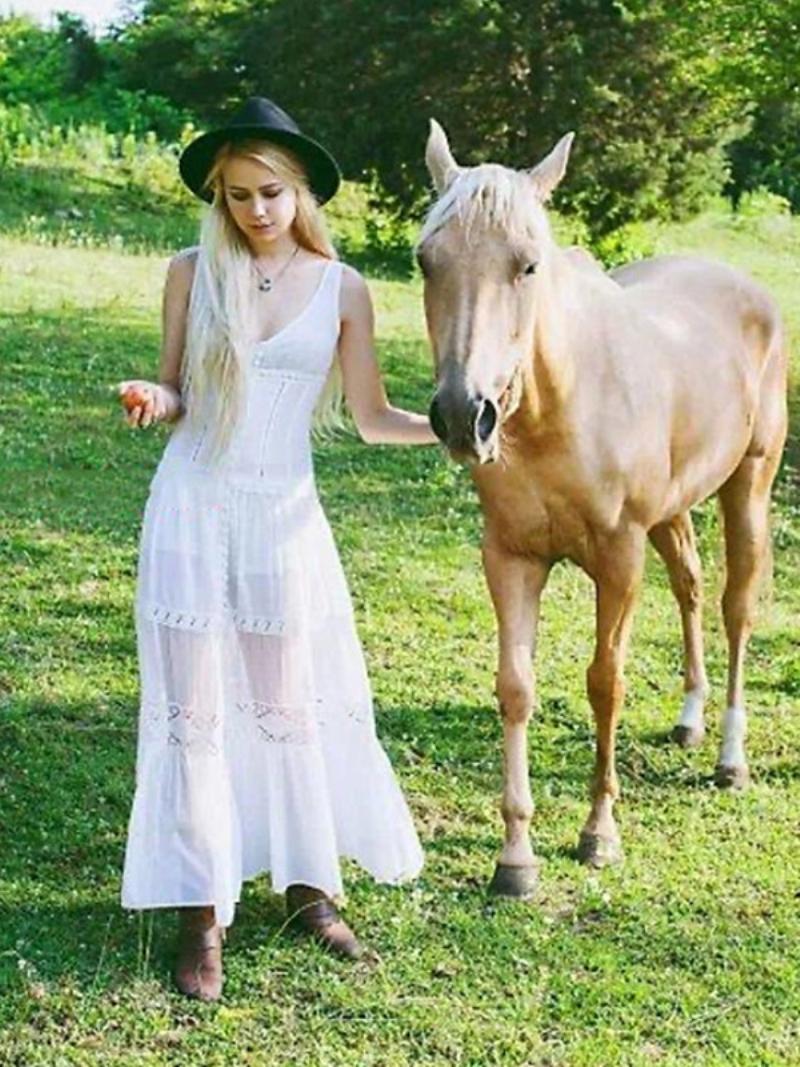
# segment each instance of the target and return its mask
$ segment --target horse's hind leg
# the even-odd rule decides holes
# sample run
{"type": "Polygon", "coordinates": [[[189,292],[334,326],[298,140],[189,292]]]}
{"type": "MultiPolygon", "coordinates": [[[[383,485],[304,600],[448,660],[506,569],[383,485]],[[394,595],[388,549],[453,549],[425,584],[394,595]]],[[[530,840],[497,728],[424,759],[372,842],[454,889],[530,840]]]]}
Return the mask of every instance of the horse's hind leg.
{"type": "Polygon", "coordinates": [[[680,716],[672,731],[672,738],[683,747],[695,747],[701,744],[705,736],[704,707],[708,692],[708,685],[703,656],[702,609],[702,574],[690,514],[686,512],[651,529],[649,535],[651,542],[666,564],[673,593],[679,605],[682,624],[684,652],[684,701],[680,716]]]}
{"type": "Polygon", "coordinates": [[[746,784],[749,776],[744,745],[746,733],[746,715],[744,699],[744,657],[753,622],[762,573],[768,555],[770,491],[779,460],[779,454],[746,456],[734,473],[719,491],[724,520],[727,576],[722,605],[729,650],[727,705],[723,721],[723,736],[715,778],[718,785],[739,788],[746,784]]]}

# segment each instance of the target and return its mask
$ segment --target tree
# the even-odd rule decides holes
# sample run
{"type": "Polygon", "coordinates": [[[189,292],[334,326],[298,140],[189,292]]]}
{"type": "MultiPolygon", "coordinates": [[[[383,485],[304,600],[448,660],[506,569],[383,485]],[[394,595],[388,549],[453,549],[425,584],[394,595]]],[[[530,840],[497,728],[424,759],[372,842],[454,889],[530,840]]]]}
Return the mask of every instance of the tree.
{"type": "Polygon", "coordinates": [[[64,47],[65,67],[63,86],[69,92],[79,92],[89,83],[97,81],[103,76],[105,66],[99,45],[81,17],[66,11],[58,11],[56,15],[57,25],[56,35],[64,47]]]}
{"type": "Polygon", "coordinates": [[[66,62],[64,45],[57,35],[42,28],[28,16],[12,16],[0,19],[0,101],[7,104],[36,103],[49,99],[62,89],[66,62]]]}
{"type": "MultiPolygon", "coordinates": [[[[125,36],[129,76],[215,122],[236,100],[256,91],[273,97],[335,151],[350,178],[377,178],[383,199],[403,212],[415,212],[427,197],[428,179],[422,162],[429,115],[437,117],[448,131],[458,159],[469,163],[491,158],[518,166],[532,166],[562,133],[573,128],[578,134],[570,180],[563,186],[562,202],[583,217],[598,235],[634,219],[693,210],[709,192],[717,192],[726,176],[725,146],[741,130],[735,95],[709,86],[707,42],[674,17],[674,7],[658,0],[427,0],[240,0],[148,0],[125,36]]],[[[713,29],[713,11],[704,20],[713,29]]]]}
{"type": "Polygon", "coordinates": [[[727,34],[725,63],[722,68],[722,77],[736,88],[752,121],[749,131],[731,147],[730,190],[736,200],[746,191],[763,186],[787,198],[794,209],[800,209],[800,3],[796,0],[752,0],[746,5],[731,5],[724,18],[727,34]]]}

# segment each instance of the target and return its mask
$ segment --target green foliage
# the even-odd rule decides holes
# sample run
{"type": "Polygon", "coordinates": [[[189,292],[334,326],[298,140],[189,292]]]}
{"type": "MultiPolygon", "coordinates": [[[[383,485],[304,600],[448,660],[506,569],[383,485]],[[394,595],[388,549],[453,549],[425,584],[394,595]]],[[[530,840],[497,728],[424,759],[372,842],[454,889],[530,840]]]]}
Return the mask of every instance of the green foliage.
{"type": "Polygon", "coordinates": [[[752,127],[748,136],[731,146],[731,190],[737,203],[744,192],[762,187],[766,187],[785,199],[794,210],[800,210],[800,97],[796,84],[789,94],[759,102],[752,127]]]}
{"type": "Polygon", "coordinates": [[[122,68],[130,79],[185,105],[199,108],[206,121],[216,121],[234,99],[256,91],[273,96],[335,150],[350,178],[377,177],[384,203],[407,214],[420,211],[428,197],[428,178],[422,162],[429,115],[436,115],[448,129],[457,158],[467,163],[492,158],[517,166],[532,166],[563,131],[578,130],[572,175],[558,202],[587,221],[595,235],[605,234],[637,219],[691,212],[720,187],[726,173],[724,147],[740,127],[731,95],[710,91],[703,77],[708,53],[702,40],[685,33],[667,4],[606,4],[591,0],[544,0],[533,7],[524,0],[474,0],[378,3],[374,0],[337,0],[321,6],[314,0],[238,0],[222,8],[194,0],[189,5],[194,33],[188,30],[184,0],[151,0],[121,37],[122,68]],[[263,41],[280,41],[281,63],[264,69],[263,41]]]}
{"type": "Polygon", "coordinates": [[[754,219],[769,219],[774,220],[791,215],[791,204],[788,199],[774,192],[770,188],[759,187],[742,195],[736,206],[737,215],[743,220],[754,219]]]}
{"type": "Polygon", "coordinates": [[[634,222],[612,231],[597,238],[591,245],[593,252],[608,269],[635,260],[652,256],[655,248],[655,236],[652,227],[642,222],[634,222]]]}
{"type": "Polygon", "coordinates": [[[188,121],[215,122],[251,92],[273,96],[337,154],[349,178],[367,184],[383,221],[369,242],[402,269],[403,220],[419,217],[431,195],[423,158],[429,116],[435,115],[448,130],[456,156],[467,164],[492,158],[519,167],[532,166],[567,128],[577,130],[573,162],[556,203],[589,229],[593,241],[613,259],[630,245],[630,224],[649,219],[687,218],[724,187],[735,197],[762,186],[800,204],[800,107],[796,72],[800,63],[800,25],[795,4],[764,0],[732,5],[722,0],[600,2],[595,0],[423,0],[333,0],[323,5],[314,0],[146,0],[103,39],[95,41],[79,17],[62,12],[55,30],[43,30],[25,17],[0,18],[0,102],[37,104],[54,123],[104,123],[111,132],[154,132],[165,141],[176,141],[188,121]],[[280,41],[280,63],[265,60],[274,55],[280,41]]]}
{"type": "Polygon", "coordinates": [[[22,105],[32,108],[42,126],[49,122],[62,126],[85,124],[103,125],[110,131],[125,133],[131,131],[142,134],[151,130],[164,140],[174,140],[191,117],[191,113],[176,106],[166,98],[139,88],[120,85],[117,74],[117,52],[113,41],[97,42],[78,16],[63,12],[58,14],[56,29],[44,29],[25,16],[0,18],[0,100],[7,108],[22,105]]]}
{"type": "Polygon", "coordinates": [[[81,92],[87,83],[99,80],[104,73],[105,61],[100,47],[80,17],[64,11],[56,14],[56,27],[52,30],[45,29],[26,16],[0,17],[0,99],[9,104],[22,103],[47,103],[65,93],[71,95],[81,92]]]}
{"type": "MultiPolygon", "coordinates": [[[[10,107],[0,105],[0,231],[45,244],[113,248],[130,252],[155,251],[170,253],[197,241],[201,206],[179,179],[177,160],[181,148],[198,133],[194,126],[187,122],[176,141],[164,145],[151,130],[144,134],[114,132],[103,123],[69,122],[63,126],[50,123],[39,110],[26,105],[10,107]]],[[[326,212],[340,254],[355,266],[380,276],[409,277],[413,270],[410,246],[414,236],[415,224],[382,211],[369,189],[347,181],[326,212]]]]}
{"type": "MultiPolygon", "coordinates": [[[[178,178],[177,159],[180,144],[163,145],[151,131],[139,137],[132,133],[113,132],[103,124],[50,124],[38,110],[26,105],[7,107],[0,103],[0,225],[4,231],[49,244],[79,244],[87,247],[110,246],[131,251],[158,248],[175,249],[195,242],[198,212],[193,198],[178,178]]],[[[188,128],[183,136],[192,136],[188,128]]]]}
{"type": "Polygon", "coordinates": [[[248,55],[257,55],[257,78],[263,80],[265,70],[277,69],[275,58],[280,53],[281,65],[285,62],[283,40],[278,53],[275,43],[281,38],[263,34],[261,22],[272,3],[249,3],[239,0],[146,0],[139,16],[120,29],[112,48],[118,66],[120,83],[127,88],[144,88],[206,117],[227,112],[233,102],[241,96],[247,79],[244,48],[248,55]]]}
{"type": "Polygon", "coordinates": [[[31,103],[49,100],[56,96],[64,86],[68,62],[66,43],[55,34],[40,27],[28,17],[14,17],[0,18],[0,100],[10,104],[25,102],[31,103]]]}
{"type": "Polygon", "coordinates": [[[800,68],[800,10],[796,2],[781,0],[750,0],[746,3],[730,4],[723,0],[691,0],[687,5],[675,5],[676,18],[684,23],[686,36],[700,37],[708,49],[708,58],[703,76],[712,94],[732,97],[737,101],[744,120],[741,135],[730,148],[731,170],[727,189],[736,203],[743,193],[764,186],[787,199],[796,209],[800,204],[800,86],[797,73],[800,68]]]}
{"type": "Polygon", "coordinates": [[[188,109],[179,108],[166,98],[141,90],[121,87],[105,80],[87,85],[79,95],[39,105],[39,110],[51,122],[63,125],[74,124],[102,125],[109,131],[121,134],[134,133],[139,136],[149,133],[167,142],[179,140],[185,127],[192,121],[193,115],[188,109]]]}

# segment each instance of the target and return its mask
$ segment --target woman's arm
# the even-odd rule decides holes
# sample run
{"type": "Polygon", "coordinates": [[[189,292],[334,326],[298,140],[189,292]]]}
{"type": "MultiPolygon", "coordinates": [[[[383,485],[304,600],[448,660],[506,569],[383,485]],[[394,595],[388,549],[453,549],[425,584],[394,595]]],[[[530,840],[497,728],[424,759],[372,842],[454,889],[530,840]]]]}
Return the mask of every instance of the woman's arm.
{"type": "Polygon", "coordinates": [[[166,390],[171,402],[171,413],[167,415],[168,421],[175,421],[183,412],[180,394],[181,368],[185,346],[188,308],[198,250],[192,247],[171,258],[167,271],[162,301],[162,339],[159,374],[159,384],[166,390]]]}
{"type": "Polygon", "coordinates": [[[343,271],[341,299],[341,329],[338,352],[342,373],[345,398],[361,438],[367,443],[404,444],[421,444],[438,443],[426,416],[395,408],[389,404],[381,377],[374,348],[374,315],[369,291],[362,277],[352,268],[345,266],[343,271]]]}
{"type": "Polygon", "coordinates": [[[135,387],[144,399],[142,405],[133,407],[125,417],[129,425],[145,428],[155,421],[176,421],[183,413],[180,391],[180,374],[185,342],[188,306],[196,259],[196,249],[187,249],[174,256],[168,264],[162,299],[162,335],[158,385],[137,379],[119,383],[118,390],[121,396],[128,388],[135,387]]]}

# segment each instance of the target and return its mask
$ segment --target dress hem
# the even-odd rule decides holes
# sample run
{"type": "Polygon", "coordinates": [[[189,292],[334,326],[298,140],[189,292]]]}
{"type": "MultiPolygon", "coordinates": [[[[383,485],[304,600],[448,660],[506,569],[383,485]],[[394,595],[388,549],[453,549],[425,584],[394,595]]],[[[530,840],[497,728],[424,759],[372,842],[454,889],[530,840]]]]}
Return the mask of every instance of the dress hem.
{"type": "MultiPolygon", "coordinates": [[[[241,900],[240,892],[235,898],[223,901],[203,899],[183,899],[179,900],[142,903],[130,903],[123,893],[120,905],[124,911],[138,911],[188,907],[214,907],[216,911],[220,910],[220,906],[230,908],[239,904],[241,900]]],[[[342,854],[338,859],[353,861],[378,884],[387,885],[400,885],[408,883],[419,876],[424,865],[424,857],[420,859],[418,865],[412,870],[395,875],[379,875],[353,856],[342,854]]],[[[336,902],[345,899],[346,895],[341,889],[319,884],[316,879],[304,880],[299,878],[283,885],[273,883],[271,887],[273,894],[282,895],[290,884],[299,884],[308,885],[323,892],[336,902]]],[[[265,867],[243,876],[241,885],[263,875],[271,876],[271,869],[265,867]]]]}

